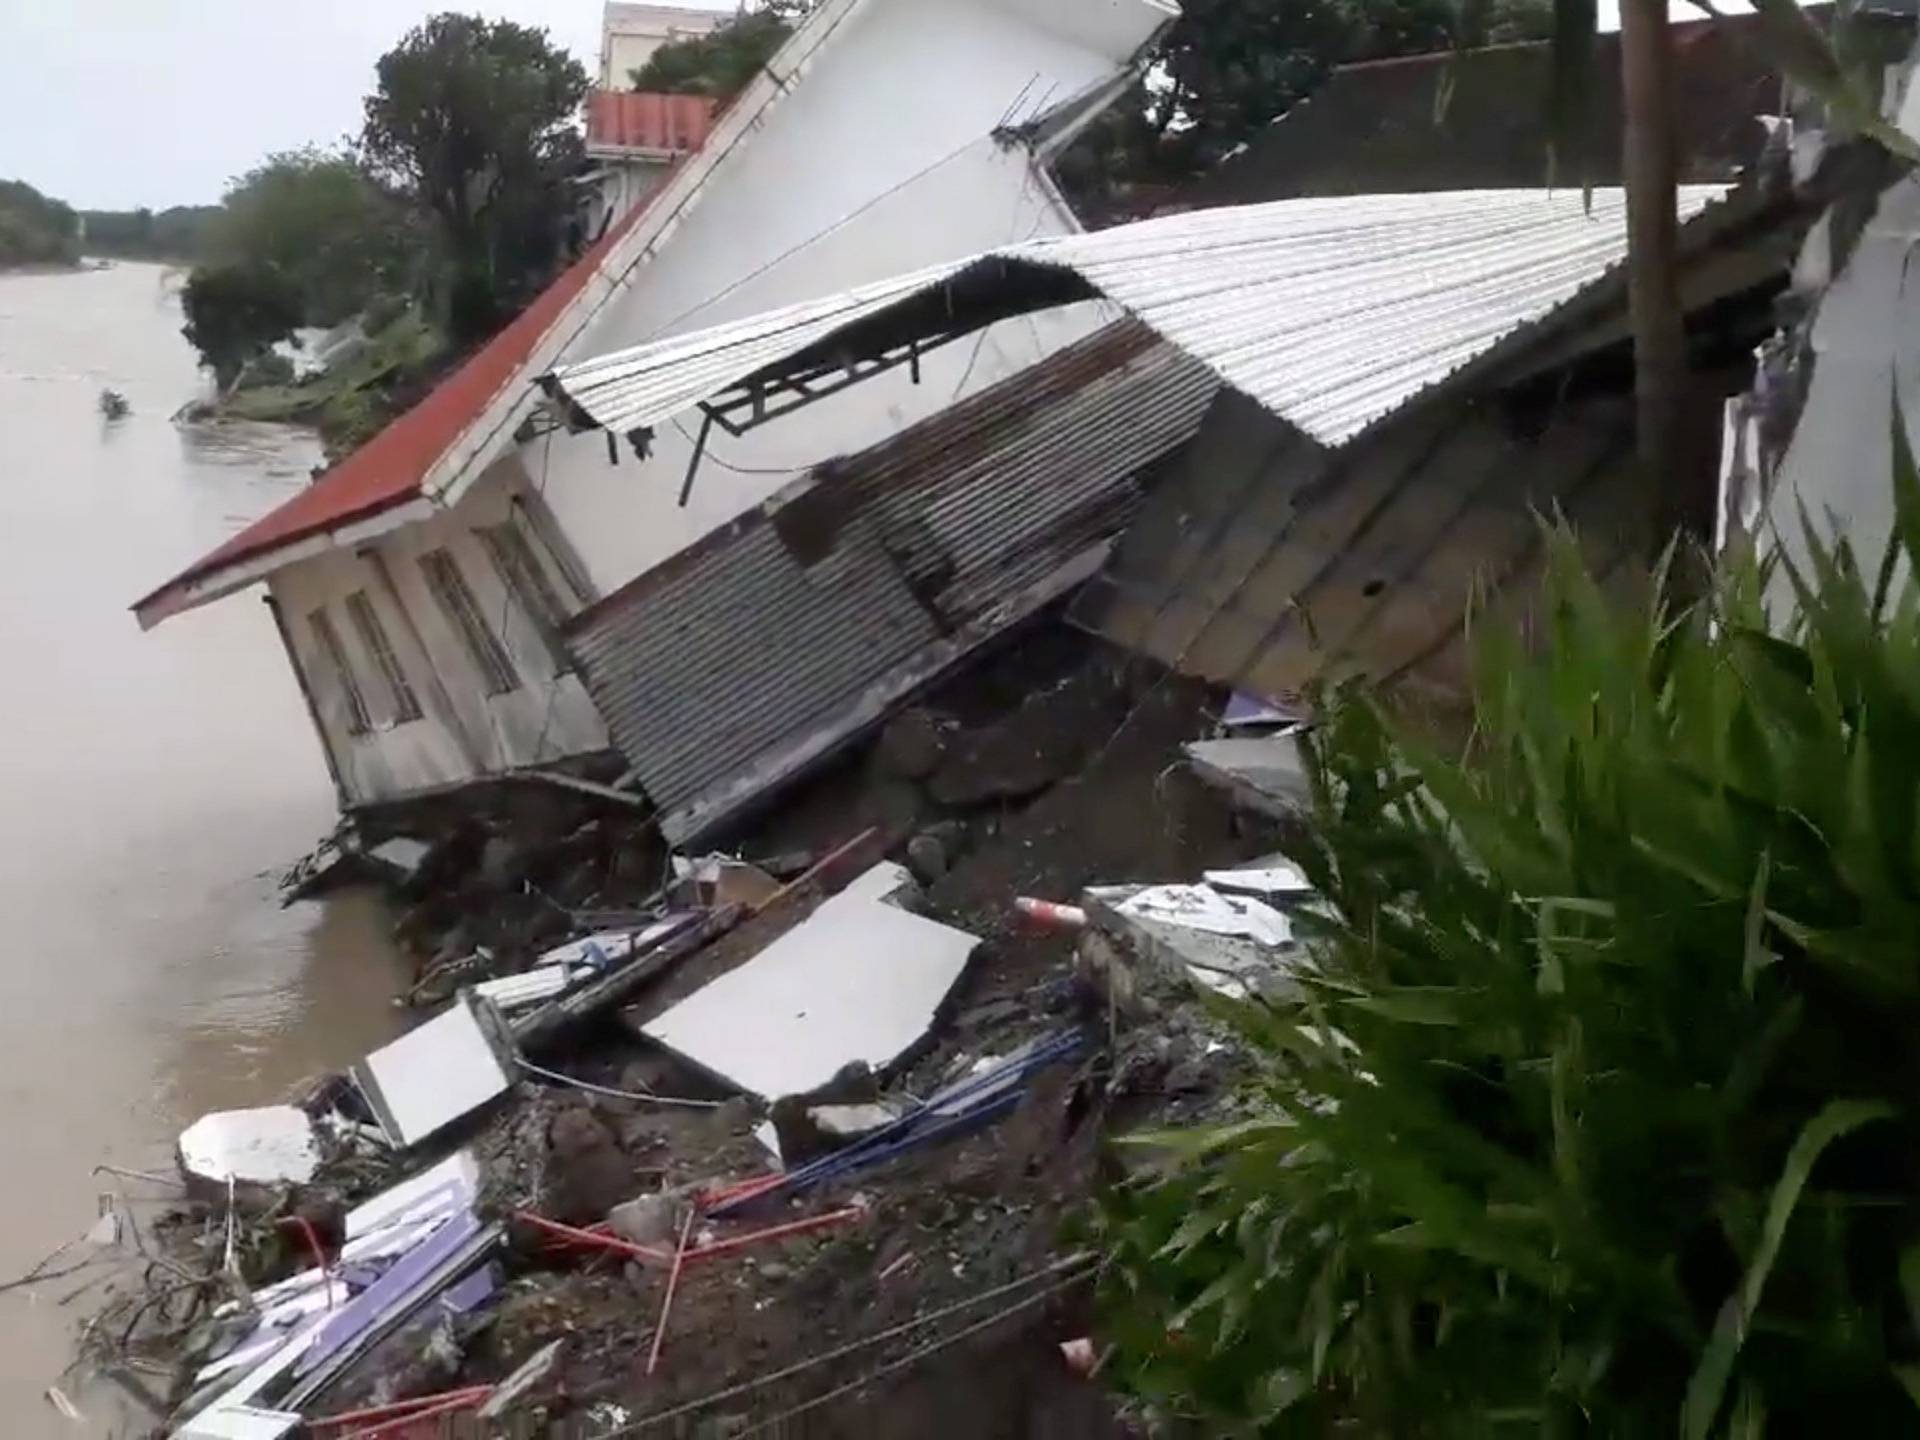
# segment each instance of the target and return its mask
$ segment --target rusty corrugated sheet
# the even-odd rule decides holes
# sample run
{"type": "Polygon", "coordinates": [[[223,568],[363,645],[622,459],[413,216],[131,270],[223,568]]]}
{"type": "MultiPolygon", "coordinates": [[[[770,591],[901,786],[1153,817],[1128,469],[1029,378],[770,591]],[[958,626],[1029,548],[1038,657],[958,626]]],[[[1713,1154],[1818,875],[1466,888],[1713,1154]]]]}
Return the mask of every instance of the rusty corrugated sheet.
{"type": "Polygon", "coordinates": [[[934,627],[885,555],[871,522],[856,516],[841,532],[834,550],[811,570],[800,564],[772,522],[749,525],[728,544],[652,591],[642,590],[601,606],[571,640],[587,685],[620,750],[635,767],[648,796],[663,810],[680,805],[795,729],[804,729],[865,686],[877,671],[898,663],[935,638],[934,627]]]}
{"type": "Polygon", "coordinates": [[[1123,320],[1009,382],[931,418],[848,465],[841,479],[866,491],[891,548],[914,558],[937,610],[954,623],[982,610],[1104,535],[1115,534],[1138,497],[1133,471],[1192,436],[1219,383],[1207,366],[1161,341],[1139,322],[1123,320]]]}
{"type": "Polygon", "coordinates": [[[1211,372],[1132,322],[1123,321],[866,452],[828,467],[607,597],[570,624],[570,646],[613,736],[677,839],[678,816],[710,813],[718,790],[739,791],[745,775],[776,785],[802,763],[779,757],[816,756],[873,719],[874,692],[902,673],[933,674],[944,647],[977,644],[1032,609],[1049,578],[1119,532],[1142,498],[1138,475],[1193,435],[1217,386],[1211,372]]]}

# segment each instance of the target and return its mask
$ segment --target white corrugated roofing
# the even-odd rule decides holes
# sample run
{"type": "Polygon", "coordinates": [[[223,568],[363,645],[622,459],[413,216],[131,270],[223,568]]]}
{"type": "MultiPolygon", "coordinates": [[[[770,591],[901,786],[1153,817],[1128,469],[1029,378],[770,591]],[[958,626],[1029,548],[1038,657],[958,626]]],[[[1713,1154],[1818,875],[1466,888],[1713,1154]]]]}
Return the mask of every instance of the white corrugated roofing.
{"type": "MultiPolygon", "coordinates": [[[[1625,196],[1618,188],[1593,191],[1590,206],[1578,190],[1488,190],[1302,199],[1189,212],[1096,232],[1028,241],[700,332],[650,343],[558,370],[554,381],[596,423],[619,432],[658,423],[852,324],[987,262],[1066,269],[1215,370],[1223,380],[1324,444],[1341,444],[1516,332],[1545,318],[1625,258],[1625,196]]],[[[1694,186],[1681,188],[1679,208],[1683,222],[1703,210],[1724,187],[1694,186]]]]}

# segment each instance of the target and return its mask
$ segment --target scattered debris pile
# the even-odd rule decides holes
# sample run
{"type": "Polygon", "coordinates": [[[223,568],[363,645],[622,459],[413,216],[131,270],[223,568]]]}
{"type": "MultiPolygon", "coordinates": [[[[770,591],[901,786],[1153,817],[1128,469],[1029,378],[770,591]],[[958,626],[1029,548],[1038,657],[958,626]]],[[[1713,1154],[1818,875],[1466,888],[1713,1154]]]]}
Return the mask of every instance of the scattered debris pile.
{"type": "Polygon", "coordinates": [[[423,943],[419,1025],[288,1105],[204,1117],[179,1138],[185,1193],[87,1334],[86,1353],[105,1369],[165,1370],[157,1433],[197,1440],[421,1433],[452,1417],[482,1433],[751,1434],[807,1416],[824,1434],[1115,1435],[1125,1430],[1089,1377],[1088,1258],[1063,1248],[1060,1231],[1106,1166],[1100,1139],[1115,1127],[1224,1114],[1240,1059],[1196,993],[1277,994],[1302,958],[1291,919],[1311,898],[1298,871],[1272,855],[1275,820],[1193,776],[1178,754],[1209,714],[1206,691],[1089,667],[980,722],[922,711],[764,821],[744,855],[666,856],[624,810],[586,816],[548,795],[536,836],[472,815],[429,845],[343,837],[298,882],[310,887],[331,868],[380,866],[413,907],[400,924],[423,943]]]}

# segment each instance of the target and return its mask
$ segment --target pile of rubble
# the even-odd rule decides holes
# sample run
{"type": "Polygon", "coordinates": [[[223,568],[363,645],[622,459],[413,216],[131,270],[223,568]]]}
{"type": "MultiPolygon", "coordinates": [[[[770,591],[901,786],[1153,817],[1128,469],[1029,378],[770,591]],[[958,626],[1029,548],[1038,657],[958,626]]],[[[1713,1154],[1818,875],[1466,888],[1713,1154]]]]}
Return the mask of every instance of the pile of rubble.
{"type": "MultiPolygon", "coordinates": [[[[161,1433],[196,1440],[431,1433],[450,1416],[488,1433],[747,1435],[806,1416],[826,1433],[1123,1434],[1123,1423],[1087,1376],[1091,1258],[1062,1249],[1061,1226],[1099,1181],[1112,1128],[1222,1114],[1241,1062],[1232,1038],[1193,998],[1203,988],[1241,996],[1278,993],[1301,958],[1289,917],[1312,898],[1299,872],[1272,854],[1274,818],[1168,759],[1196,731],[1208,696],[1155,689],[1124,696],[1126,725],[1079,747],[1075,769],[1031,761],[1017,807],[1005,781],[1023,746],[918,720],[939,760],[929,767],[897,729],[863,763],[897,781],[906,768],[958,795],[956,753],[1003,777],[929,815],[881,817],[839,843],[790,847],[804,798],[761,831],[757,864],[729,854],[613,862],[660,877],[646,896],[614,894],[602,856],[623,817],[556,826],[561,849],[599,878],[562,897],[518,866],[514,905],[447,923],[446,894],[499,891],[505,859],[487,837],[363,849],[355,863],[384,865],[437,933],[409,999],[429,1017],[290,1105],[206,1116],[179,1137],[188,1199],[143,1241],[151,1259],[88,1329],[87,1348],[102,1365],[167,1370],[161,1433]]],[[[1083,707],[1070,681],[1048,691],[1047,709],[1083,707]]],[[[829,786],[819,812],[863,813],[829,786]]]]}

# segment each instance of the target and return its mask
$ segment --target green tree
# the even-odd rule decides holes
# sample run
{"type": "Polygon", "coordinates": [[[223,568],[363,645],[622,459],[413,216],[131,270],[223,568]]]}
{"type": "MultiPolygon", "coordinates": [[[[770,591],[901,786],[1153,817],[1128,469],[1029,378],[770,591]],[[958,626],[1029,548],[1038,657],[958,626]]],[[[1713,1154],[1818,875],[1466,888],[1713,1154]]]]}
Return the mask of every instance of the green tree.
{"type": "Polygon", "coordinates": [[[1552,30],[1552,0],[1276,0],[1184,0],[1180,15],[1156,40],[1147,58],[1147,79],[1086,130],[1061,160],[1060,181],[1081,207],[1095,215],[1137,185],[1175,184],[1203,173],[1306,97],[1340,64],[1448,49],[1460,45],[1538,38],[1552,30]]]}
{"type": "Polygon", "coordinates": [[[247,363],[268,351],[276,343],[291,337],[303,320],[302,302],[298,286],[281,272],[265,264],[228,264],[195,268],[182,291],[182,305],[187,321],[182,331],[223,390],[231,386],[247,363]]]}
{"type": "Polygon", "coordinates": [[[85,231],[85,249],[91,254],[160,261],[189,262],[200,259],[205,228],[221,212],[218,206],[175,206],[156,212],[144,207],[129,211],[85,210],[79,212],[85,231]]]}
{"type": "Polygon", "coordinates": [[[434,217],[451,278],[444,291],[458,338],[469,339],[494,324],[507,307],[544,282],[571,229],[573,206],[565,181],[578,169],[584,154],[575,118],[586,89],[585,71],[538,28],[443,12],[414,28],[378,61],[376,90],[367,97],[358,153],[375,175],[398,186],[434,217]]]}
{"type": "Polygon", "coordinates": [[[811,8],[811,0],[768,0],[753,9],[743,7],[710,33],[663,45],[652,54],[644,66],[628,74],[634,89],[644,92],[704,95],[723,101],[732,98],[756,76],[811,8]]]}
{"type": "Polygon", "coordinates": [[[304,324],[332,325],[361,310],[377,293],[403,286],[410,250],[408,217],[404,205],[380,188],[350,157],[309,148],[275,154],[231,184],[220,209],[208,226],[203,247],[208,264],[267,268],[287,277],[300,293],[304,324]]]}
{"type": "Polygon", "coordinates": [[[20,264],[71,263],[78,256],[78,225],[74,210],[62,202],[45,195],[23,181],[0,181],[0,265],[20,264]]]}

